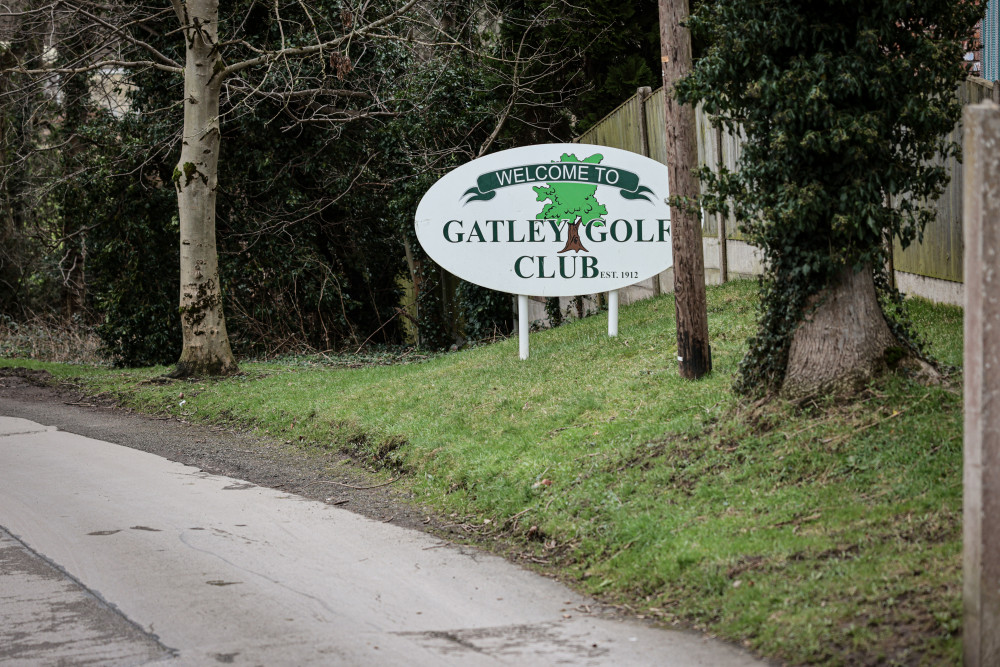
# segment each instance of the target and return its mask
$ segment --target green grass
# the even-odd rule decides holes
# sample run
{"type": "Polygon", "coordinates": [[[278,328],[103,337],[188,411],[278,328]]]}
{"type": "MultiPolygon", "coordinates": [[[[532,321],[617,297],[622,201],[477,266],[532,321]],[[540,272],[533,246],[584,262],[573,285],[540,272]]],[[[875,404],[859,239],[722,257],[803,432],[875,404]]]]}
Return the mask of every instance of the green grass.
{"type": "MultiPolygon", "coordinates": [[[[593,317],[531,336],[531,359],[518,362],[516,340],[403,365],[336,368],[284,363],[243,364],[244,375],[226,380],[164,384],[146,383],[166,368],[125,371],[35,363],[62,378],[74,377],[91,392],[109,392],[145,411],[258,430],[288,440],[351,452],[372,468],[402,472],[418,500],[448,514],[478,541],[494,539],[511,556],[555,571],[582,590],[655,619],[694,627],[741,643],[766,656],[797,663],[846,664],[958,664],[960,660],[961,574],[961,396],[958,376],[941,386],[926,387],[900,375],[881,378],[851,401],[818,401],[800,407],[779,400],[760,407],[739,402],[730,392],[733,375],[754,325],[756,284],[739,281],[708,290],[714,373],[697,383],[677,377],[673,301],[667,296],[622,308],[619,339],[606,337],[606,317],[593,317]]],[[[913,301],[914,320],[935,355],[948,365],[961,365],[962,310],[913,301]]]]}

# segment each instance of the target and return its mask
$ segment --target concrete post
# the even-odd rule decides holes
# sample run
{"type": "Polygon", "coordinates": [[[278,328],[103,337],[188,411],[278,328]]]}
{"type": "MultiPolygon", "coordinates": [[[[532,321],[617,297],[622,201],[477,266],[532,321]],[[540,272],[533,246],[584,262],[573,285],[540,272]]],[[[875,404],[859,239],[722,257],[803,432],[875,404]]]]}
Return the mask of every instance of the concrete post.
{"type": "Polygon", "coordinates": [[[964,213],[965,245],[964,402],[963,540],[964,657],[966,667],[988,667],[1000,665],[1000,371],[1000,223],[1000,108],[993,101],[966,107],[964,111],[964,213]]]}

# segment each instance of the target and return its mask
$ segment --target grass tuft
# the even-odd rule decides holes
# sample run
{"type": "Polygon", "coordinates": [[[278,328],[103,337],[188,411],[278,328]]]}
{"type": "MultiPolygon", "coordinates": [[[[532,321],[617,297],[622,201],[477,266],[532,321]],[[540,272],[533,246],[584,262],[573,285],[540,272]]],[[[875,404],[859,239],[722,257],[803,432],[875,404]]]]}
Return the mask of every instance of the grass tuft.
{"type": "Polygon", "coordinates": [[[66,363],[106,364],[101,352],[101,341],[92,328],[73,324],[57,323],[39,317],[26,322],[17,322],[0,316],[0,358],[17,358],[66,363]]]}

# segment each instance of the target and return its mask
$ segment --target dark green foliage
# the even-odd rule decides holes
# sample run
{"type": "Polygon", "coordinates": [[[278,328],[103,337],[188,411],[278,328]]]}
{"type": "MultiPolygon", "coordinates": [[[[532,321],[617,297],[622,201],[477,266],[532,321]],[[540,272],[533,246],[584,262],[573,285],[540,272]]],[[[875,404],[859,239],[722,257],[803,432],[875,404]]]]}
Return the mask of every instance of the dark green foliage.
{"type": "MultiPolygon", "coordinates": [[[[59,171],[58,156],[36,153],[41,142],[39,134],[48,117],[59,112],[58,105],[38,91],[19,94],[29,83],[28,77],[16,71],[0,71],[0,314],[17,321],[40,317],[48,320],[57,314],[59,298],[58,257],[52,249],[53,239],[58,237],[58,212],[53,202],[37,197],[35,189],[39,183],[57,176],[59,171]]],[[[41,38],[29,37],[0,45],[0,69],[13,67],[41,53],[43,47],[41,38]]],[[[7,27],[16,33],[16,23],[12,22],[7,27]]]]}
{"type": "Polygon", "coordinates": [[[373,334],[375,342],[397,341],[396,325],[387,325],[401,294],[396,281],[404,268],[402,244],[376,204],[382,195],[370,186],[351,184],[360,175],[369,175],[355,157],[372,152],[366,128],[349,128],[332,144],[329,129],[306,127],[292,134],[264,122],[269,115],[281,111],[262,104],[262,114],[229,124],[223,151],[239,154],[241,159],[220,162],[220,192],[218,208],[220,271],[227,286],[227,320],[234,349],[244,352],[264,353],[282,339],[324,350],[360,343],[373,334]]]}
{"type": "Polygon", "coordinates": [[[961,111],[954,88],[966,75],[964,44],[985,7],[969,0],[956,2],[894,0],[868,1],[718,0],[702,3],[689,21],[694,39],[708,46],[691,75],[677,87],[680,100],[701,103],[731,131],[740,125],[746,137],[738,172],[702,173],[703,184],[712,193],[703,201],[710,211],[732,206],[749,241],[763,249],[766,269],[762,279],[759,330],[742,365],[736,389],[753,395],[781,384],[790,341],[811,297],[826,288],[843,267],[873,267],[883,305],[898,337],[911,344],[899,294],[890,287],[884,267],[886,240],[893,236],[905,246],[919,237],[933,212],[922,207],[925,200],[939,196],[947,182],[946,172],[932,157],[958,155],[959,147],[942,136],[951,130],[961,111]]]}
{"type": "MultiPolygon", "coordinates": [[[[362,119],[347,123],[299,123],[314,110],[296,103],[280,99],[253,100],[253,114],[237,114],[225,123],[219,175],[218,226],[220,272],[227,289],[226,317],[234,350],[259,354],[281,348],[281,342],[324,350],[370,342],[396,342],[400,327],[393,318],[400,294],[397,280],[404,268],[402,240],[387,221],[384,205],[389,183],[383,165],[392,158],[380,144],[385,127],[380,119],[362,119]]],[[[317,86],[330,68],[337,70],[336,87],[363,95],[373,90],[371,80],[404,81],[409,55],[393,42],[382,44],[358,43],[344,55],[307,59],[296,64],[291,82],[287,71],[275,71],[263,82],[264,90],[303,90],[317,86]]],[[[259,48],[280,48],[283,37],[268,12],[253,4],[247,21],[243,22],[245,6],[236,6],[227,26],[243,25],[242,37],[259,48]]],[[[310,21],[299,4],[289,3],[282,8],[286,43],[311,42],[310,21]],[[298,20],[299,32],[289,29],[298,20]]],[[[368,98],[344,97],[331,105],[347,114],[370,111],[368,98]]],[[[339,3],[327,3],[323,22],[335,25],[348,17],[339,3]]],[[[235,49],[225,57],[235,61],[252,55],[235,49]]],[[[369,12],[388,11],[374,5],[369,12]]],[[[391,97],[392,85],[381,94],[391,97]]]]}
{"type": "Polygon", "coordinates": [[[179,236],[176,195],[169,177],[173,166],[168,157],[177,155],[169,149],[175,128],[171,117],[128,115],[118,120],[109,115],[99,115],[88,127],[90,169],[78,178],[89,196],[83,206],[95,222],[88,236],[88,279],[93,305],[101,317],[97,332],[110,359],[117,365],[131,367],[174,363],[181,353],[180,319],[178,311],[179,275],[179,236]],[[150,161],[150,147],[159,147],[150,161]]]}
{"type": "Polygon", "coordinates": [[[513,295],[500,292],[462,281],[457,290],[457,300],[464,326],[464,332],[467,339],[475,341],[490,340],[510,334],[513,326],[513,295]]]}
{"type": "Polygon", "coordinates": [[[555,327],[563,323],[563,315],[560,304],[560,297],[550,297],[545,299],[545,311],[551,326],[555,327]]]}
{"type": "Polygon", "coordinates": [[[459,339],[459,318],[454,297],[454,283],[449,284],[449,275],[427,257],[418,246],[415,250],[415,254],[423,256],[423,260],[418,262],[415,277],[419,287],[417,291],[418,331],[418,343],[420,347],[431,350],[445,350],[459,339]]]}
{"type": "Polygon", "coordinates": [[[94,303],[104,319],[97,330],[108,356],[117,365],[129,367],[171,364],[176,361],[181,352],[180,322],[177,305],[177,293],[179,281],[179,261],[176,239],[178,231],[175,218],[172,225],[159,226],[162,220],[139,211],[137,217],[131,217],[123,209],[121,217],[100,229],[115,232],[115,238],[103,238],[103,234],[94,238],[103,242],[94,244],[91,279],[94,290],[94,303]],[[151,253],[148,248],[159,248],[161,252],[151,253]]]}
{"type": "MultiPolygon", "coordinates": [[[[26,111],[22,105],[7,104],[0,107],[0,163],[3,167],[3,176],[0,180],[0,316],[22,315],[25,304],[23,263],[28,253],[22,235],[24,226],[25,204],[21,195],[25,187],[25,171],[23,166],[15,166],[23,152],[28,139],[25,135],[26,111]]],[[[14,66],[20,56],[9,48],[1,48],[0,53],[0,67],[14,66]]],[[[12,73],[2,73],[0,77],[0,89],[4,92],[21,84],[12,73]]]]}
{"type": "Polygon", "coordinates": [[[392,183],[384,209],[377,210],[384,218],[385,228],[396,230],[397,237],[408,241],[409,275],[414,282],[417,299],[419,344],[429,349],[445,349],[462,339],[480,340],[510,333],[513,320],[511,296],[469,284],[440,269],[420,248],[412,227],[418,202],[434,182],[450,170],[475,158],[488,145],[489,150],[500,150],[517,145],[514,131],[502,124],[490,143],[501,117],[509,90],[504,87],[507,73],[496,67],[494,58],[503,52],[503,45],[493,41],[490,34],[465,35],[471,51],[459,51],[424,61],[407,75],[405,110],[379,132],[379,149],[392,160],[381,168],[381,179],[392,183]]]}

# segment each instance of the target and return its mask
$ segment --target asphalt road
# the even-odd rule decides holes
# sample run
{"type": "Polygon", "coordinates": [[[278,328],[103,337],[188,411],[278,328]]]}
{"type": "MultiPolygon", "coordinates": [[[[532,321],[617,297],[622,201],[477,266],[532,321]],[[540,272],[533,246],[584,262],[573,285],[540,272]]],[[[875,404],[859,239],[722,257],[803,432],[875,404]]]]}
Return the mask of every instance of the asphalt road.
{"type": "Polygon", "coordinates": [[[661,629],[596,613],[597,605],[553,581],[476,550],[451,545],[425,533],[370,519],[334,506],[167,460],[157,455],[68,432],[22,418],[0,417],[0,664],[335,665],[493,665],[516,664],[737,666],[763,664],[734,647],[690,633],[661,629]]]}

